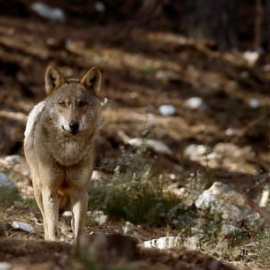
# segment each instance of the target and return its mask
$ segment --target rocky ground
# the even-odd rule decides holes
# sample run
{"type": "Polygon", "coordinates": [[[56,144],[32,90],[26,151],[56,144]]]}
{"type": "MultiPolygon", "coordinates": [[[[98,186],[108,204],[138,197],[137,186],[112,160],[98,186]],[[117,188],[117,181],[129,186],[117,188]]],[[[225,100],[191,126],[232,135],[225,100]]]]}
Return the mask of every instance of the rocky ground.
{"type": "Polygon", "coordinates": [[[234,269],[268,269],[270,264],[268,256],[270,244],[268,202],[269,168],[269,135],[270,101],[269,97],[270,71],[266,56],[255,63],[250,54],[237,52],[218,52],[210,43],[192,39],[167,31],[155,31],[129,24],[112,23],[101,25],[77,19],[62,22],[41,18],[28,6],[24,15],[18,14],[0,17],[0,133],[1,152],[0,167],[0,269],[234,269]],[[103,122],[97,146],[96,166],[90,190],[87,235],[82,239],[78,248],[70,246],[69,212],[61,218],[61,242],[51,243],[42,241],[43,235],[41,216],[34,201],[29,172],[23,156],[22,141],[27,115],[33,106],[44,97],[44,72],[48,64],[54,64],[69,76],[80,76],[93,66],[101,67],[103,80],[101,95],[105,102],[103,109],[103,122]]]}

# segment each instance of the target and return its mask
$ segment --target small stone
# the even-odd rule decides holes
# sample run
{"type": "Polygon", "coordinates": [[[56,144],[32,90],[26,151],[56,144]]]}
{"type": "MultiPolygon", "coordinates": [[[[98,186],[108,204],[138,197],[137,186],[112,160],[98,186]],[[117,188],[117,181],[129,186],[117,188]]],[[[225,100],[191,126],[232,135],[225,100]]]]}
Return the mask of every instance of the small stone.
{"type": "Polygon", "coordinates": [[[11,264],[10,264],[6,262],[0,262],[0,270],[8,270],[12,268],[11,264]]]}
{"type": "Polygon", "coordinates": [[[171,173],[169,174],[168,175],[170,180],[175,181],[177,178],[176,174],[172,173],[171,173]]]}
{"type": "Polygon", "coordinates": [[[210,207],[212,202],[216,201],[215,200],[215,199],[214,195],[208,192],[204,191],[202,195],[195,201],[195,206],[199,209],[205,209],[210,207]]]}
{"type": "Polygon", "coordinates": [[[204,145],[200,145],[192,144],[188,146],[187,146],[184,151],[184,156],[189,158],[190,160],[194,161],[198,161],[202,156],[206,155],[207,151],[207,147],[204,145]]]}
{"type": "Polygon", "coordinates": [[[252,66],[256,63],[260,56],[260,53],[256,51],[247,51],[243,53],[243,56],[246,61],[247,61],[250,66],[252,66]]]}
{"type": "Polygon", "coordinates": [[[135,231],[137,230],[135,229],[137,229],[135,225],[128,221],[127,220],[125,224],[122,228],[124,233],[126,234],[130,234],[135,231]]]}
{"type": "Polygon", "coordinates": [[[160,115],[167,116],[171,116],[176,114],[176,110],[175,106],[167,104],[165,105],[161,105],[159,108],[159,112],[162,114],[160,115]]]}
{"type": "Polygon", "coordinates": [[[102,173],[96,170],[94,170],[92,174],[92,180],[94,181],[98,181],[102,179],[102,173]]]}
{"type": "Polygon", "coordinates": [[[15,185],[8,179],[6,175],[0,172],[0,186],[3,185],[1,186],[10,187],[15,187],[15,185]]]}
{"type": "Polygon", "coordinates": [[[187,192],[186,188],[183,187],[179,187],[179,184],[177,183],[175,183],[170,185],[163,191],[166,191],[172,193],[181,198],[182,197],[184,197],[187,193],[187,192]]]}
{"type": "Polygon", "coordinates": [[[156,239],[149,240],[144,242],[143,244],[145,248],[153,248],[164,249],[175,248],[179,247],[182,242],[182,240],[180,237],[166,236],[167,237],[163,237],[156,239]]]}
{"type": "Polygon", "coordinates": [[[149,148],[158,153],[164,154],[171,155],[173,154],[171,149],[166,145],[162,142],[154,139],[149,139],[135,138],[131,138],[124,133],[125,132],[119,131],[121,132],[118,132],[119,137],[123,140],[124,143],[137,147],[147,146],[149,148]]]}
{"type": "Polygon", "coordinates": [[[162,142],[157,140],[151,139],[147,139],[149,140],[145,140],[147,141],[145,142],[148,147],[153,149],[155,152],[163,154],[172,155],[172,150],[166,145],[162,142]]]}
{"type": "Polygon", "coordinates": [[[195,110],[204,111],[206,108],[207,107],[205,103],[202,98],[198,97],[192,97],[187,100],[186,99],[185,106],[193,110],[195,110]]]}
{"type": "Polygon", "coordinates": [[[101,13],[105,11],[106,9],[106,8],[103,2],[99,1],[96,1],[95,5],[95,9],[99,12],[101,13]]]}
{"type": "Polygon", "coordinates": [[[258,247],[258,243],[254,242],[252,242],[245,245],[245,246],[249,248],[257,248],[258,247]]]}
{"type": "Polygon", "coordinates": [[[59,8],[53,8],[44,3],[40,2],[36,2],[31,5],[31,9],[37,13],[39,15],[44,18],[54,21],[59,21],[63,22],[66,20],[64,12],[59,8]]]}
{"type": "Polygon", "coordinates": [[[10,156],[6,156],[4,159],[8,164],[13,165],[17,163],[21,163],[23,159],[22,156],[18,155],[8,155],[10,156]]]}
{"type": "Polygon", "coordinates": [[[223,219],[235,223],[233,224],[238,224],[244,221],[247,224],[252,227],[256,227],[260,225],[263,221],[260,217],[257,212],[252,209],[249,205],[245,196],[237,192],[227,185],[219,182],[214,182],[214,184],[208,189],[203,192],[195,202],[196,207],[201,210],[206,211],[206,213],[217,214],[223,219]]]}
{"type": "Polygon", "coordinates": [[[88,211],[87,213],[87,217],[91,219],[91,220],[95,222],[99,225],[101,226],[105,224],[107,222],[108,218],[108,216],[103,213],[105,212],[101,211],[88,211]]]}
{"type": "Polygon", "coordinates": [[[261,105],[259,100],[255,98],[252,98],[248,100],[248,104],[251,108],[256,109],[260,107],[260,105],[261,105]]]}
{"type": "Polygon", "coordinates": [[[226,135],[229,136],[233,136],[237,135],[237,130],[233,128],[228,128],[225,132],[226,135]]]}
{"type": "Polygon", "coordinates": [[[13,221],[12,223],[12,227],[15,229],[21,230],[27,232],[31,234],[35,233],[35,231],[34,227],[26,223],[22,222],[13,221]]]}

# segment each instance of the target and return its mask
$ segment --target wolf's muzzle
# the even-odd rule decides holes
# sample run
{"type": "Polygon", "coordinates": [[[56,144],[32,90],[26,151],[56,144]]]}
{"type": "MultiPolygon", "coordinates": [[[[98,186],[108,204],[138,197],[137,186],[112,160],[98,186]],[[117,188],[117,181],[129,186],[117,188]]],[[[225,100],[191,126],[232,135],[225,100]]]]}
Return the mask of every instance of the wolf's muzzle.
{"type": "Polygon", "coordinates": [[[69,126],[72,134],[74,134],[74,135],[78,133],[80,124],[78,122],[72,121],[69,123],[69,126]]]}

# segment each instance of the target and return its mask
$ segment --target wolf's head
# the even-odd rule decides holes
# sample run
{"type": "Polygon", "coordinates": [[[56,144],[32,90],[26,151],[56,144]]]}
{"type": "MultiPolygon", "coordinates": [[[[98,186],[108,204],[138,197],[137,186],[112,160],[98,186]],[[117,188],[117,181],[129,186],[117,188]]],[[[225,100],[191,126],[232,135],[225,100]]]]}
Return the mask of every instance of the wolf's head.
{"type": "Polygon", "coordinates": [[[49,66],[46,71],[45,78],[45,87],[47,96],[45,105],[47,113],[47,129],[51,126],[52,130],[56,128],[68,135],[74,136],[78,134],[89,134],[96,131],[99,123],[101,103],[99,97],[99,93],[101,82],[101,74],[99,69],[95,67],[91,68],[81,79],[66,79],[61,72],[58,71],[55,67],[49,66]]]}

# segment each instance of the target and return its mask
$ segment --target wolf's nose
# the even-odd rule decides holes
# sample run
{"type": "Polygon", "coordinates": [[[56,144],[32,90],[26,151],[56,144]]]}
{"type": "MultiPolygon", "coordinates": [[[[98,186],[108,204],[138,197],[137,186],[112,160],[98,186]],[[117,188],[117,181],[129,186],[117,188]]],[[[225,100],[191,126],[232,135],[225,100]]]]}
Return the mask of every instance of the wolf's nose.
{"type": "Polygon", "coordinates": [[[74,121],[71,121],[69,124],[70,129],[73,134],[74,132],[74,134],[78,132],[79,127],[79,123],[74,121]]]}

